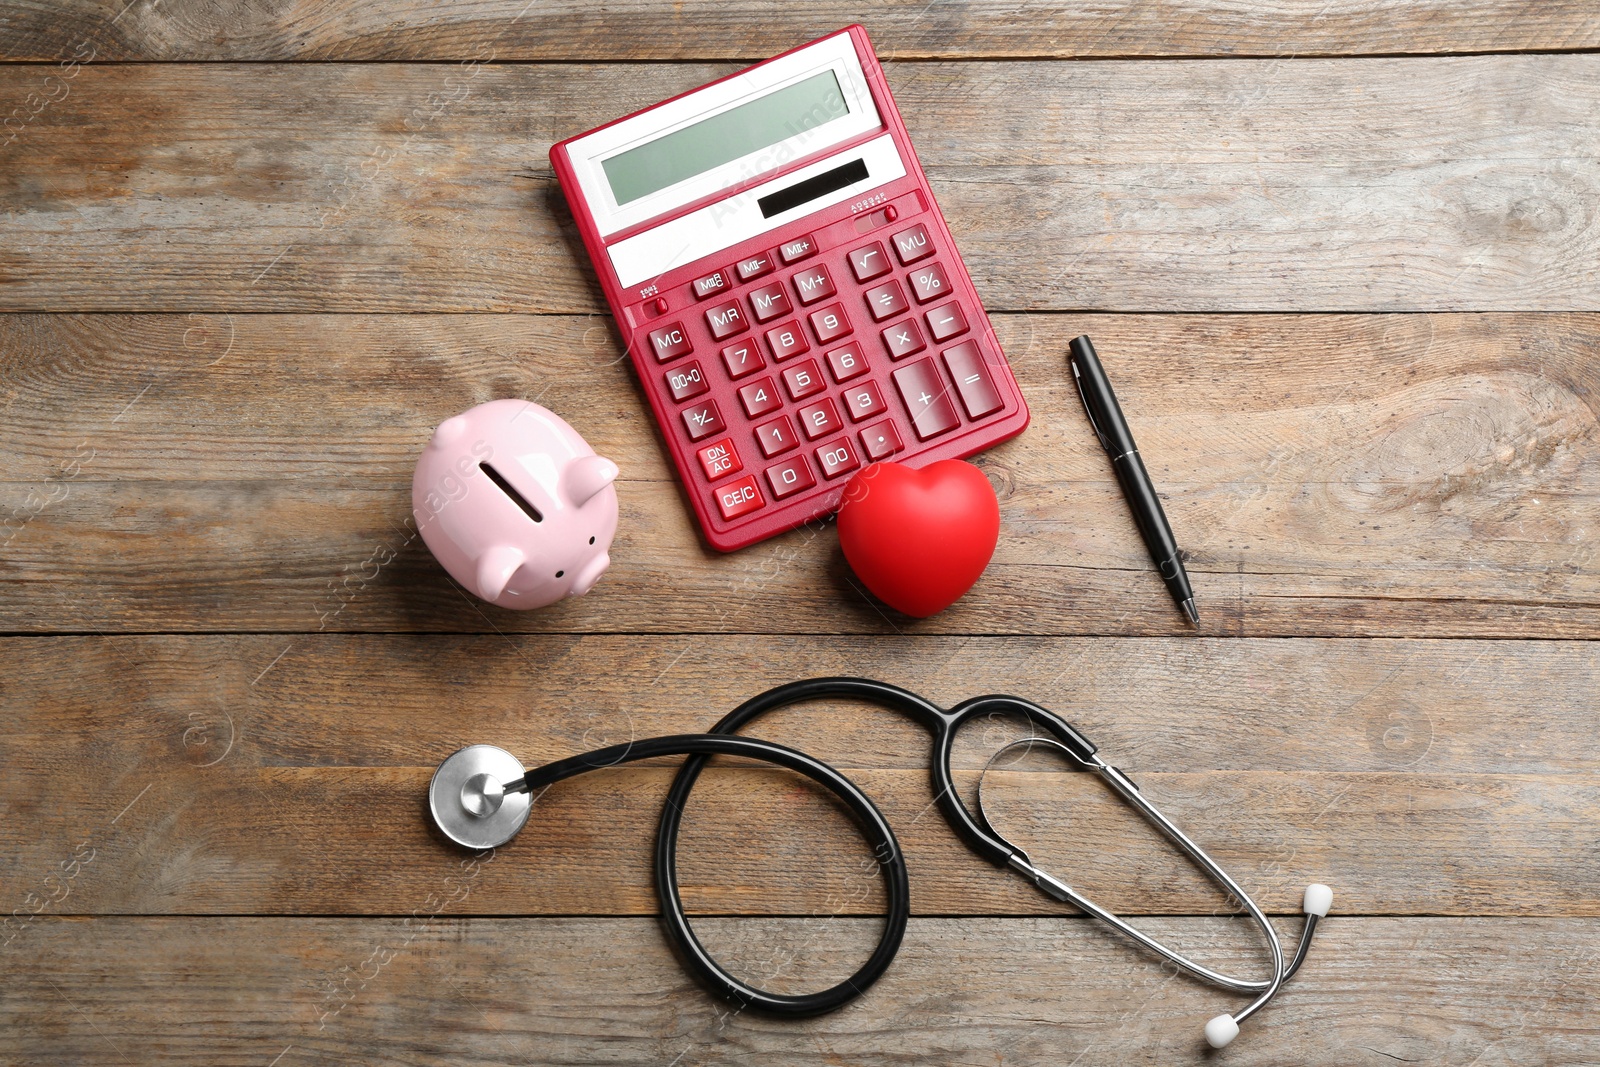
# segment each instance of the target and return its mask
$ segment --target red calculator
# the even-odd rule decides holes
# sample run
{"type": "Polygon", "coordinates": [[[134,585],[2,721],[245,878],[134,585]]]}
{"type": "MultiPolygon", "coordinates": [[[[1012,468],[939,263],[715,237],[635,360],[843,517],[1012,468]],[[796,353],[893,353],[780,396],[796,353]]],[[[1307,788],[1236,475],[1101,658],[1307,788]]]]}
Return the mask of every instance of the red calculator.
{"type": "Polygon", "coordinates": [[[733,551],[836,510],[850,474],[872,461],[895,459],[917,464],[972,454],[1021,433],[1030,415],[921,168],[864,28],[852,27],[553,146],[550,157],[705,537],[718,550],[733,551]]]}

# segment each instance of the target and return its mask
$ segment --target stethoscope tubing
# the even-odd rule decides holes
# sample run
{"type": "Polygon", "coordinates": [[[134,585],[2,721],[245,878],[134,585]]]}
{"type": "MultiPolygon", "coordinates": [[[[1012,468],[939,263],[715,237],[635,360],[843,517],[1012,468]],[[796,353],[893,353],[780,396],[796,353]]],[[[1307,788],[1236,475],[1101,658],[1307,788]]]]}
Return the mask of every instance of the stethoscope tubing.
{"type": "Polygon", "coordinates": [[[1266,915],[1248,894],[1205,852],[1149,802],[1131,779],[1097,755],[1097,747],[1062,718],[1035,704],[1012,696],[986,696],[970,699],[948,711],[903,688],[870,679],[829,677],[797,681],[762,692],[735,708],[705,734],[672,735],[623,743],[548,764],[505,786],[507,792],[526,791],[534,796],[560,780],[603,767],[667,755],[687,755],[672,783],[658,824],[653,862],[664,931],[687,968],[711,988],[738,1005],[783,1015],[814,1015],[834,1010],[861,994],[886,971],[901,944],[909,917],[909,887],[904,857],[892,829],[875,804],[844,775],[804,752],[734,733],[768,712],[810,700],[846,697],[897,710],[920,722],[932,735],[931,781],[935,802],[951,827],[971,850],[997,866],[1013,868],[1049,896],[1075,906],[1201,980],[1256,999],[1231,1017],[1236,1025],[1263,1007],[1303,963],[1318,917],[1311,913],[1292,962],[1285,968],[1282,944],[1266,915]],[[844,982],[811,994],[779,994],[757,988],[725,970],[700,943],[684,909],[676,870],[677,840],[687,799],[712,755],[744,756],[805,774],[840,798],[856,818],[881,870],[889,899],[883,934],[868,961],[844,982]],[[1236,978],[1203,966],[1167,946],[1034,865],[1025,852],[996,832],[983,808],[981,775],[976,817],[959,798],[951,768],[954,740],[961,727],[977,716],[998,714],[1019,716],[1049,735],[1012,743],[994,755],[1021,744],[1040,743],[1060,751],[1076,769],[1092,771],[1240,903],[1266,935],[1272,958],[1272,977],[1258,980],[1236,978]]]}

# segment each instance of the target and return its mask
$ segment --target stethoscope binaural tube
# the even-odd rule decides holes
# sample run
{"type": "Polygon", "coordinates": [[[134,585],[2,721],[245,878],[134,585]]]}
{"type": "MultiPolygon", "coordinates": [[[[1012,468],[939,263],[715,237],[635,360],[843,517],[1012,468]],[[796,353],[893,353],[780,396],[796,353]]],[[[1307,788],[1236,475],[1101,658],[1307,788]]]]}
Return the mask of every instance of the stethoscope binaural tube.
{"type": "Polygon", "coordinates": [[[664,803],[656,837],[654,868],[664,931],[688,969],[708,986],[736,1004],[785,1015],[815,1015],[838,1008],[866,990],[888,968],[902,940],[909,916],[909,891],[904,860],[892,829],[877,808],[849,779],[821,761],[785,746],[732,734],[762,714],[800,702],[833,697],[853,698],[900,711],[924,725],[934,736],[930,772],[935,801],[953,830],[974,852],[998,866],[1015,869],[1048,896],[1076,906],[1198,978],[1234,992],[1255,994],[1255,1000],[1241,1012],[1216,1016],[1205,1026],[1206,1038],[1213,1047],[1223,1047],[1238,1034],[1238,1024],[1264,1006],[1303,963],[1319,918],[1327,914],[1333,894],[1325,885],[1310,885],[1305,896],[1306,925],[1292,961],[1285,966],[1283,948],[1268,918],[1219,865],[1144,798],[1132,780],[1098,756],[1096,746],[1058,716],[1033,703],[1011,696],[985,696],[968,700],[947,711],[906,690],[874,680],[838,677],[805,680],[776,687],[741,704],[705,734],[675,735],[626,743],[557,761],[508,781],[479,772],[490,758],[496,768],[521,767],[510,755],[488,746],[468,746],[444,761],[430,786],[430,803],[436,821],[450,839],[473,848],[502,843],[519,830],[530,798],[562,779],[612,765],[660,756],[687,754],[664,803]],[[842,799],[861,825],[881,869],[890,900],[884,930],[871,957],[851,978],[818,993],[786,995],[758,989],[724,970],[700,943],[684,911],[676,871],[676,846],[683,809],[709,755],[740,755],[794,770],[813,779],[842,799]],[[1239,979],[1208,969],[1157,941],[1042,870],[994,829],[983,807],[981,773],[976,816],[962,803],[952,779],[951,758],[956,731],[975,716],[997,714],[1018,715],[1050,735],[1015,742],[996,752],[984,769],[985,774],[1001,754],[1021,744],[1041,744],[1061,752],[1076,769],[1093,771],[1246,908],[1266,936],[1272,957],[1272,975],[1264,980],[1239,979]],[[474,822],[498,817],[501,802],[523,804],[523,810],[479,837],[474,822]]]}

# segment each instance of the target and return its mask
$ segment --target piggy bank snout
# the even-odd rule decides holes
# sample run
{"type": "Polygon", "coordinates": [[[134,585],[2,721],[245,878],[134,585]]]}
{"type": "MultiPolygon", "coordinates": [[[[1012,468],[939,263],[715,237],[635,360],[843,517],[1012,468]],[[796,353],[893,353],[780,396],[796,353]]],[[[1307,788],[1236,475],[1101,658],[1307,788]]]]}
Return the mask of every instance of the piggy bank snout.
{"type": "Polygon", "coordinates": [[[586,594],[597,582],[610,564],[609,553],[602,551],[592,558],[579,569],[568,596],[578,596],[586,594]]]}

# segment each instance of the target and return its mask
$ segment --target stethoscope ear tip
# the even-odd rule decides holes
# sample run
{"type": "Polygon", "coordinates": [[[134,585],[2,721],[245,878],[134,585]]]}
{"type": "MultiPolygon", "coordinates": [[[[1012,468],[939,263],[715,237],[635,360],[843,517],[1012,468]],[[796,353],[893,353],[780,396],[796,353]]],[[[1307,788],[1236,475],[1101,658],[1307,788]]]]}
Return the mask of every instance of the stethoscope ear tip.
{"type": "Polygon", "coordinates": [[[1331,907],[1333,899],[1333,891],[1329,886],[1318,883],[1314,883],[1307,886],[1304,896],[1303,909],[1305,914],[1326,917],[1331,907]]]}
{"type": "Polygon", "coordinates": [[[1239,1033],[1239,1026],[1232,1016],[1227,1014],[1223,1014],[1210,1019],[1205,1026],[1205,1036],[1208,1043],[1212,1048],[1223,1048],[1233,1041],[1239,1033]]]}

